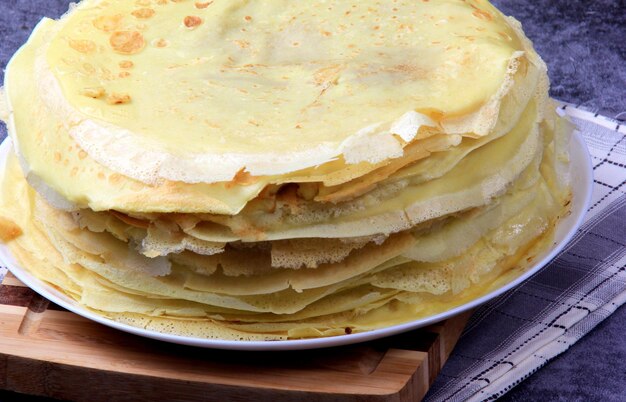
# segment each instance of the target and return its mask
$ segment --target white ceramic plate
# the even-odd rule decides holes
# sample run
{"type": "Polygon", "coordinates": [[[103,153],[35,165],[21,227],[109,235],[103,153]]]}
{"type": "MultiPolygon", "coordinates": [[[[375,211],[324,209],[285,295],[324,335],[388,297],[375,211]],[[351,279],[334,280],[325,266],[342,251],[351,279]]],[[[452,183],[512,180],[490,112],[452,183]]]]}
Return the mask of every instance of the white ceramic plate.
{"type": "MultiPolygon", "coordinates": [[[[205,339],[164,334],[119,323],[100,316],[86,309],[67,296],[34,277],[17,263],[6,246],[0,244],[0,259],[19,280],[47,299],[79,315],[102,324],[133,334],[168,342],[201,347],[238,350],[289,350],[321,348],[356,343],[381,338],[415,329],[432,324],[478,306],[494,298],[524,281],[552,260],[564,247],[582,223],[590,202],[593,182],[591,160],[581,135],[575,134],[571,142],[571,162],[570,169],[573,180],[573,190],[572,213],[561,221],[556,230],[554,247],[536,257],[537,262],[520,276],[500,288],[470,302],[432,316],[393,326],[362,333],[322,338],[284,341],[240,341],[205,339]]],[[[6,158],[11,147],[10,139],[0,145],[0,166],[4,167],[6,158]]]]}

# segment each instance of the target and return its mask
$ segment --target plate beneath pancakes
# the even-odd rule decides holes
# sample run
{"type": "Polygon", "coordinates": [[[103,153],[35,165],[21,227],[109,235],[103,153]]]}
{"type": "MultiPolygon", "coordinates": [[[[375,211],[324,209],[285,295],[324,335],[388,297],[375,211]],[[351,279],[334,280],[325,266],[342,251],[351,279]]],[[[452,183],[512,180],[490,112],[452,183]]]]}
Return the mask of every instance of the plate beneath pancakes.
{"type": "MultiPolygon", "coordinates": [[[[478,298],[440,313],[405,323],[361,333],[330,337],[280,341],[239,341],[197,338],[165,334],[154,331],[142,329],[117,322],[98,315],[82,306],[66,295],[31,275],[27,270],[20,266],[5,245],[0,244],[0,260],[19,280],[44,297],[62,307],[88,319],[116,329],[137,335],[163,341],[199,347],[238,350],[292,350],[322,348],[357,343],[385,337],[412,330],[444,320],[462,312],[472,309],[492,299],[513,288],[537,272],[555,258],[565,247],[582,223],[591,200],[593,181],[591,159],[581,134],[575,132],[570,143],[571,149],[570,173],[573,182],[572,189],[573,197],[570,214],[560,220],[556,228],[552,247],[537,255],[534,263],[521,274],[502,286],[478,298]]],[[[11,142],[9,138],[0,145],[0,165],[4,166],[7,157],[11,148],[11,142]]]]}

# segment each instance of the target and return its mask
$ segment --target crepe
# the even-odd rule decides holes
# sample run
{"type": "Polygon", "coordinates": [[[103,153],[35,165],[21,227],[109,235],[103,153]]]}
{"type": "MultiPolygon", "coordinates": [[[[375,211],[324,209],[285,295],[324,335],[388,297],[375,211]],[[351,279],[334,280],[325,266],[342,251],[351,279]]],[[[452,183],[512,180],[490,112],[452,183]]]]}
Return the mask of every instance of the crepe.
{"type": "Polygon", "coordinates": [[[332,0],[323,7],[303,2],[84,0],[57,21],[44,19],[9,64],[6,76],[7,123],[14,148],[5,165],[0,204],[0,236],[20,263],[36,277],[62,291],[84,307],[111,319],[156,331],[194,337],[245,340],[276,340],[339,335],[385,327],[442,312],[488,293],[521,273],[535,255],[550,245],[552,230],[569,205],[567,142],[573,128],[557,116],[548,97],[546,67],[514,19],[505,17],[488,3],[443,0],[386,5],[367,0],[354,5],[332,0]]]}
{"type": "Polygon", "coordinates": [[[432,18],[454,17],[455,23],[418,24],[412,21],[413,5],[398,6],[396,11],[377,6],[378,16],[364,8],[350,11],[349,18],[358,21],[346,36],[344,27],[333,24],[318,55],[299,55],[304,47],[285,47],[279,55],[273,50],[292,29],[300,29],[303,39],[316,40],[321,22],[347,18],[341,2],[320,13],[309,13],[311,5],[287,2],[264,5],[260,3],[215,2],[204,9],[196,9],[190,1],[142,8],[127,2],[84,1],[59,21],[43,20],[7,68],[6,88],[12,113],[10,126],[31,183],[67,209],[75,205],[96,210],[236,214],[269,183],[317,181],[334,187],[404,157],[404,149],[436,135],[449,137],[448,146],[459,143],[460,137],[481,137],[492,131],[505,134],[518,119],[521,107],[536,91],[545,95],[545,67],[513,21],[506,19],[488,4],[469,6],[446,0],[419,6],[419,11],[432,18]],[[267,47],[251,56],[223,36],[210,43],[221,43],[207,53],[197,41],[236,30],[245,42],[251,25],[258,45],[267,47]],[[129,54],[116,50],[111,41],[123,33],[139,33],[145,45],[129,54]],[[376,19],[394,19],[377,29],[381,42],[350,43],[364,30],[370,35],[376,19]],[[236,14],[257,8],[265,23],[233,19],[236,14]],[[191,31],[181,24],[185,17],[198,15],[203,23],[191,31]],[[332,71],[338,63],[346,67],[318,85],[319,71],[332,71]],[[134,93],[128,103],[106,102],[111,94],[134,93]],[[155,11],[151,18],[139,18],[131,13],[143,8],[155,11]],[[212,124],[214,119],[243,112],[243,116],[212,124]],[[191,86],[207,92],[206,96],[192,95],[191,86]],[[300,15],[298,24],[288,21],[293,15],[300,15]],[[38,132],[56,132],[53,136],[38,136],[38,132]],[[247,91],[245,96],[233,96],[239,89],[247,91]],[[28,110],[38,110],[35,122],[28,110]],[[161,38],[169,43],[164,47],[157,46],[161,38]],[[315,100],[315,107],[302,109],[315,100]]]}

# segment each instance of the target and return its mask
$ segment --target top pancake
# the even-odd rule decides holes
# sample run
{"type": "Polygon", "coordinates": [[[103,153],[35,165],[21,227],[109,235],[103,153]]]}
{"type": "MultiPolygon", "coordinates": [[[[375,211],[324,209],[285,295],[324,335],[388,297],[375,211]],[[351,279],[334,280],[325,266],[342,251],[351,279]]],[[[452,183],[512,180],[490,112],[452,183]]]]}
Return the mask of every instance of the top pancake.
{"type": "Polygon", "coordinates": [[[494,124],[498,108],[489,101],[498,100],[510,74],[511,63],[525,49],[515,30],[499,12],[486,2],[437,1],[429,2],[396,2],[383,6],[371,0],[353,4],[334,0],[324,3],[284,1],[217,1],[202,3],[187,1],[92,1],[82,2],[57,23],[35,61],[38,90],[47,106],[63,121],[73,139],[92,158],[115,171],[145,183],[155,183],[163,179],[193,183],[228,181],[243,169],[255,176],[283,174],[323,164],[341,157],[348,163],[377,162],[401,156],[403,146],[412,141],[421,125],[438,126],[448,133],[485,135],[494,124]],[[489,105],[495,115],[480,111],[489,105]]]}

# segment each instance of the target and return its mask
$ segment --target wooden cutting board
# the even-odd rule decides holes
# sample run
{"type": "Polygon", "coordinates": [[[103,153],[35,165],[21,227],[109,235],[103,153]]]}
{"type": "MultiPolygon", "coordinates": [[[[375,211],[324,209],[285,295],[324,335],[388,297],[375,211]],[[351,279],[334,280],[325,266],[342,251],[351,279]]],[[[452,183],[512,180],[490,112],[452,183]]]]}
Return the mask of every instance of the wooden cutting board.
{"type": "Polygon", "coordinates": [[[449,355],[467,321],[469,314],[458,316],[436,325],[389,338],[356,345],[306,351],[264,352],[243,352],[202,349],[164,343],[124,333],[90,321],[57,306],[30,290],[9,273],[0,286],[0,388],[21,393],[77,401],[237,401],[270,400],[274,401],[418,401],[423,397],[449,355]]]}

